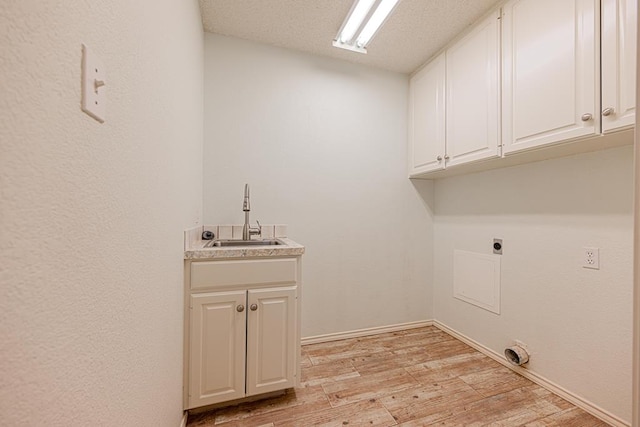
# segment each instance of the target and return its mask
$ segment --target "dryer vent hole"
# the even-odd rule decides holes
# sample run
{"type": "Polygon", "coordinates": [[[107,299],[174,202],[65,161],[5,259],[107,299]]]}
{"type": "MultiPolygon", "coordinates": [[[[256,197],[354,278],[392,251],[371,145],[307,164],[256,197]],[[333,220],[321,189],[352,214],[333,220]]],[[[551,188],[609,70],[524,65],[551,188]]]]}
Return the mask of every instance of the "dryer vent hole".
{"type": "Polygon", "coordinates": [[[518,346],[514,346],[509,348],[505,349],[504,353],[506,358],[511,364],[515,365],[520,366],[528,362],[529,356],[525,349],[518,346]]]}

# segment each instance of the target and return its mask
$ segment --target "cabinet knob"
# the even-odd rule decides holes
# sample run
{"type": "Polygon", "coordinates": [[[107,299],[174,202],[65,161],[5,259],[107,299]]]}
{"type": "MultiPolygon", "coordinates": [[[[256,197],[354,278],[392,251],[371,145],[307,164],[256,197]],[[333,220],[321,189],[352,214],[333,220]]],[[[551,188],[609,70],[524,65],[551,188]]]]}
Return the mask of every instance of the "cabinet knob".
{"type": "Polygon", "coordinates": [[[451,158],[447,155],[445,155],[444,158],[445,160],[449,160],[451,158]]]}
{"type": "Polygon", "coordinates": [[[586,113],[581,116],[581,120],[584,122],[590,121],[593,117],[591,113],[586,113]]]}
{"type": "Polygon", "coordinates": [[[440,156],[437,156],[436,160],[439,162],[442,161],[443,157],[442,159],[442,156],[438,155],[440,156]]]}
{"type": "Polygon", "coordinates": [[[610,116],[610,115],[615,113],[615,109],[611,107],[606,107],[608,108],[603,109],[602,114],[602,116],[610,116]]]}
{"type": "Polygon", "coordinates": [[[251,310],[252,311],[256,311],[258,307],[257,304],[251,304],[250,308],[251,310]]]}
{"type": "Polygon", "coordinates": [[[239,312],[243,312],[245,308],[244,305],[241,304],[237,306],[236,309],[239,312]]]}

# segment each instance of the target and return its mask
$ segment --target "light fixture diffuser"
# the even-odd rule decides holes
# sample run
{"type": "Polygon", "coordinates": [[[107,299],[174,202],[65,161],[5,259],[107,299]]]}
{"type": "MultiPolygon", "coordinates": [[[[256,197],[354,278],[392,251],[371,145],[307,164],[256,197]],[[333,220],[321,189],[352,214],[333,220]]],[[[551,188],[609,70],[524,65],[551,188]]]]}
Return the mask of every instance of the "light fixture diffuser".
{"type": "Polygon", "coordinates": [[[361,26],[376,0],[358,0],[354,5],[353,9],[337,38],[338,42],[349,44],[352,40],[356,32],[361,26]]]}
{"type": "Polygon", "coordinates": [[[356,0],[335,39],[332,46],[366,54],[366,47],[400,0],[356,0]]]}

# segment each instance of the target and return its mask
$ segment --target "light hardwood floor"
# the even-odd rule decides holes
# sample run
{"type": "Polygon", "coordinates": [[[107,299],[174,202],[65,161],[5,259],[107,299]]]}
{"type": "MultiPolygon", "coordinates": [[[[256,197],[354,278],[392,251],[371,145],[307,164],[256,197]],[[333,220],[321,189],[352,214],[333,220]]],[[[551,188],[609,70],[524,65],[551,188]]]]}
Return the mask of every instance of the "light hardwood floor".
{"type": "Polygon", "coordinates": [[[347,426],[480,426],[484,425],[540,427],[544,426],[583,427],[608,425],[575,406],[517,374],[435,327],[427,327],[366,337],[302,346],[302,388],[287,391],[285,395],[256,402],[237,405],[189,416],[188,427],[215,426],[347,426]]]}

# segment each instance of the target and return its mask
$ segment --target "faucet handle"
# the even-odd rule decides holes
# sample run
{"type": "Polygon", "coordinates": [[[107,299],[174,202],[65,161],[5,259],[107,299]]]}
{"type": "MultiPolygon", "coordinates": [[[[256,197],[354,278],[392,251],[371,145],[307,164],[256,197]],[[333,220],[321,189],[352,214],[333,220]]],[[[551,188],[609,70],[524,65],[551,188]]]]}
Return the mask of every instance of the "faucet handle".
{"type": "Polygon", "coordinates": [[[257,235],[261,236],[261,231],[262,227],[258,220],[256,221],[258,225],[258,227],[257,229],[253,227],[249,227],[249,235],[257,235]]]}

